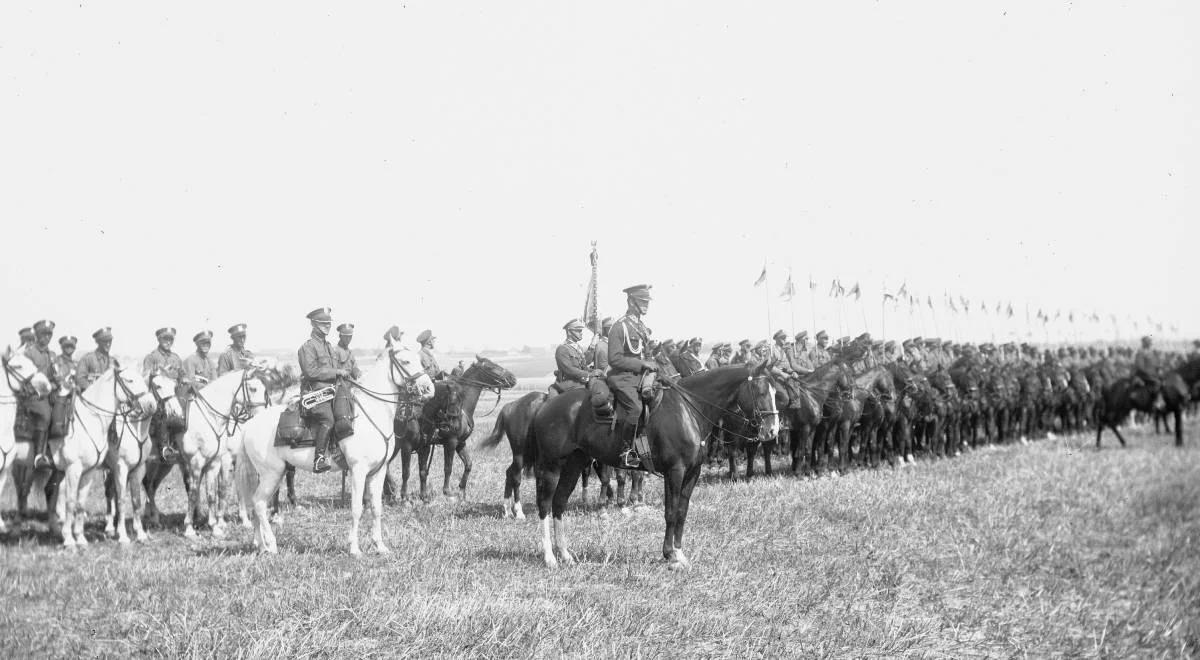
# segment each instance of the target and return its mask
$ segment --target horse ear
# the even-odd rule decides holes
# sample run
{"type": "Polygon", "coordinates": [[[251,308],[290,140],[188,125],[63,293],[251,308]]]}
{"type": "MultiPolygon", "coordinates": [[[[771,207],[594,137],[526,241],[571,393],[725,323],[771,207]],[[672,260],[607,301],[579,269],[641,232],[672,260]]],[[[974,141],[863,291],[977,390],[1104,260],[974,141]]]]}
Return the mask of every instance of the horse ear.
{"type": "Polygon", "coordinates": [[[476,354],[475,357],[476,362],[482,363],[487,359],[478,354],[476,354]]]}

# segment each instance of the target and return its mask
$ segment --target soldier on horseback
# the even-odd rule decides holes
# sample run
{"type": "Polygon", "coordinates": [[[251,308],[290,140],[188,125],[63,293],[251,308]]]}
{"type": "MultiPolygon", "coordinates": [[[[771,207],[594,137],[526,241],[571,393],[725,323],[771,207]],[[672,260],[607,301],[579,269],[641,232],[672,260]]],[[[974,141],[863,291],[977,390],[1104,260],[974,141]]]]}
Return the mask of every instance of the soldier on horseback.
{"type": "Polygon", "coordinates": [[[702,346],[703,340],[697,336],[689,339],[679,353],[679,363],[680,367],[678,370],[681,376],[686,377],[704,371],[706,368],[699,358],[699,352],[702,346]]]}
{"type": "Polygon", "coordinates": [[[211,348],[213,333],[206,330],[194,335],[193,340],[196,346],[196,352],[184,360],[183,365],[184,383],[197,392],[210,382],[218,377],[218,362],[208,355],[211,348]]]}
{"type": "Polygon", "coordinates": [[[76,369],[76,363],[73,356],[77,346],[77,338],[73,336],[64,336],[59,339],[61,353],[56,360],[55,367],[55,371],[60,379],[72,379],[73,385],[73,374],[76,369]]]}
{"type": "Polygon", "coordinates": [[[430,329],[426,329],[418,334],[417,340],[421,347],[419,354],[422,366],[426,374],[435,380],[443,380],[447,374],[440,367],[433,352],[436,338],[430,329]]]}
{"type": "MultiPolygon", "coordinates": [[[[175,328],[165,327],[157,330],[155,334],[159,345],[143,359],[142,371],[145,376],[149,376],[161,370],[166,376],[175,380],[178,385],[186,383],[182,360],[172,349],[176,333],[175,328]]],[[[182,420],[167,420],[165,411],[161,402],[151,421],[150,432],[153,453],[167,462],[173,462],[178,456],[178,440],[187,429],[182,420]]]]}
{"type": "Polygon", "coordinates": [[[829,362],[832,359],[828,349],[828,333],[824,330],[819,330],[815,336],[817,344],[810,351],[809,358],[814,368],[818,368],[829,362]]]}
{"type": "Polygon", "coordinates": [[[217,375],[219,376],[234,370],[246,368],[254,358],[254,353],[245,348],[247,325],[243,323],[231,326],[228,330],[231,340],[231,344],[228,348],[219,358],[217,364],[217,375]]]}
{"type": "Polygon", "coordinates": [[[1152,340],[1150,336],[1142,336],[1141,341],[1141,348],[1137,351],[1133,363],[1133,374],[1142,384],[1151,389],[1152,392],[1157,393],[1161,384],[1162,365],[1157,354],[1152,347],[1152,340]]]}
{"type": "Polygon", "coordinates": [[[338,326],[339,341],[333,348],[336,368],[348,371],[350,379],[357,380],[361,377],[361,371],[357,365],[356,359],[350,347],[355,328],[354,324],[345,323],[338,326]]]}
{"type": "Polygon", "coordinates": [[[584,325],[577,319],[572,319],[563,326],[565,333],[565,342],[556,348],[555,355],[556,369],[555,373],[556,381],[552,388],[558,393],[562,393],[587,386],[591,377],[591,373],[587,368],[584,349],[580,346],[584,325]]]}
{"type": "MultiPolygon", "coordinates": [[[[332,326],[332,319],[329,308],[317,308],[307,315],[312,327],[310,338],[298,349],[298,360],[301,372],[301,390],[303,394],[335,386],[337,379],[349,377],[350,372],[337,366],[332,348],[326,338],[332,326]]],[[[334,424],[332,399],[315,404],[306,411],[307,423],[312,426],[315,449],[313,469],[314,473],[322,473],[330,470],[327,454],[329,436],[334,424]]]]}
{"type": "Polygon", "coordinates": [[[79,390],[85,389],[98,379],[103,373],[109,369],[111,362],[109,351],[112,341],[111,328],[106,327],[95,331],[92,336],[96,344],[96,350],[88,353],[79,361],[76,373],[76,384],[79,390]]]}
{"type": "MultiPolygon", "coordinates": [[[[30,424],[35,469],[52,466],[52,462],[49,455],[49,435],[52,418],[52,410],[55,393],[44,396],[29,396],[22,401],[24,413],[30,424]]],[[[57,388],[57,378],[55,370],[56,355],[49,347],[55,325],[53,321],[40,320],[33,325],[33,342],[25,346],[24,355],[32,361],[38,371],[47,376],[57,388]]]]}
{"type": "Polygon", "coordinates": [[[749,339],[744,339],[739,341],[739,350],[737,354],[732,357],[731,364],[743,364],[751,361],[751,352],[752,344],[749,339]]]}
{"type": "Polygon", "coordinates": [[[634,438],[643,407],[639,387],[642,383],[643,374],[657,372],[660,366],[646,354],[646,345],[651,331],[642,323],[642,317],[647,313],[651,298],[649,285],[637,285],[624,289],[627,296],[627,313],[614,324],[610,333],[608,357],[610,370],[607,380],[613,393],[616,405],[616,434],[622,444],[621,459],[624,468],[640,468],[641,461],[634,449],[634,438]]]}

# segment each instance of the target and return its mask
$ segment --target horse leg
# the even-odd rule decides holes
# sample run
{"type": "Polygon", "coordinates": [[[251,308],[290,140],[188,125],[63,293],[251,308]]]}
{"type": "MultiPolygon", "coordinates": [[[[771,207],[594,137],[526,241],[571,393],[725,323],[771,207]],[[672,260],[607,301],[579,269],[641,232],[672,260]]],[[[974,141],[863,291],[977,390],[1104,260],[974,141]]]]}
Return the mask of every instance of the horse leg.
{"type": "Polygon", "coordinates": [[[573,555],[570,551],[565,522],[563,516],[569,498],[577,483],[591,462],[591,458],[579,450],[568,456],[562,468],[558,482],[553,495],[552,507],[554,534],[554,545],[561,563],[565,565],[573,565],[576,561],[573,555]]]}
{"type": "MultiPolygon", "coordinates": [[[[129,508],[124,505],[125,498],[128,493],[132,504],[132,492],[136,484],[131,483],[129,466],[119,454],[114,459],[115,466],[111,468],[109,473],[115,480],[115,493],[114,502],[116,506],[115,516],[116,538],[120,544],[130,544],[125,517],[129,515],[129,508]]],[[[85,497],[80,500],[86,502],[85,497]]]]}
{"type": "Polygon", "coordinates": [[[271,526],[268,505],[277,490],[283,475],[282,467],[279,471],[265,469],[259,470],[259,482],[253,496],[253,503],[255,522],[255,535],[261,552],[274,554],[278,552],[276,539],[271,526]]]}
{"type": "Polygon", "coordinates": [[[426,445],[417,450],[419,478],[420,480],[420,497],[423,503],[429,503],[430,499],[427,487],[427,482],[432,456],[432,446],[426,445]]]}
{"type": "Polygon", "coordinates": [[[466,438],[460,438],[459,444],[456,448],[456,452],[463,464],[463,473],[459,483],[459,491],[460,499],[465,503],[467,499],[467,489],[468,479],[473,466],[473,462],[466,442],[466,438]]]}
{"type": "MultiPolygon", "coordinates": [[[[514,454],[512,462],[506,472],[506,488],[511,488],[510,492],[512,500],[511,507],[511,511],[514,518],[523,520],[525,516],[523,512],[520,497],[520,491],[524,459],[522,455],[514,454]]],[[[508,506],[506,500],[505,511],[506,518],[508,514],[508,506]]]]}
{"type": "Polygon", "coordinates": [[[669,562],[669,568],[686,567],[686,559],[681,561],[682,554],[676,551],[676,530],[680,521],[679,516],[684,477],[684,469],[682,465],[675,465],[664,474],[664,509],[665,529],[662,550],[663,558],[669,562]]]}
{"type": "Polygon", "coordinates": [[[549,567],[556,567],[558,563],[554,555],[551,532],[551,512],[553,498],[559,482],[559,465],[553,464],[539,465],[535,468],[536,484],[536,496],[539,516],[541,524],[543,557],[545,564],[549,567]]]}
{"type": "Polygon", "coordinates": [[[839,471],[844,474],[848,472],[850,455],[850,443],[852,428],[851,422],[848,420],[839,424],[837,431],[838,435],[839,457],[839,471]]]}
{"type": "MultiPolygon", "coordinates": [[[[736,465],[737,461],[737,454],[738,454],[736,446],[733,449],[727,448],[727,454],[729,466],[729,477],[731,483],[736,482],[737,478],[737,469],[736,465]]],[[[747,478],[750,476],[747,473],[747,478]]]]}
{"type": "Polygon", "coordinates": [[[154,527],[161,527],[161,515],[157,503],[157,491],[161,483],[170,472],[172,464],[166,463],[153,462],[148,464],[142,482],[147,501],[146,510],[147,524],[154,527]]]}
{"type": "MultiPolygon", "coordinates": [[[[87,515],[86,510],[86,503],[88,499],[91,483],[94,480],[90,474],[82,474],[79,480],[79,494],[76,504],[74,518],[74,531],[76,542],[79,547],[83,547],[89,545],[85,533],[85,524],[87,515]]],[[[119,528],[124,529],[123,523],[119,528]]]]}
{"type": "Polygon", "coordinates": [[[371,536],[376,554],[390,554],[390,548],[385,544],[382,534],[383,490],[387,472],[385,463],[373,474],[367,476],[366,483],[369,497],[373,511],[373,515],[371,536]]]}
{"type": "Polygon", "coordinates": [[[408,446],[402,444],[399,449],[401,465],[401,480],[399,496],[399,501],[403,504],[409,503],[408,490],[408,484],[410,473],[410,468],[412,453],[408,446]]]}
{"type": "Polygon", "coordinates": [[[1117,437],[1122,447],[1126,447],[1126,442],[1115,424],[1110,424],[1110,428],[1114,433],[1117,437]]]}
{"type": "Polygon", "coordinates": [[[132,517],[132,525],[135,537],[138,542],[148,541],[149,537],[143,525],[143,517],[145,513],[144,478],[147,467],[147,463],[143,461],[129,473],[129,484],[130,510],[132,517]]]}
{"type": "Polygon", "coordinates": [[[203,458],[198,455],[180,466],[181,472],[189,475],[193,487],[188,489],[188,503],[185,511],[184,526],[184,537],[189,538],[195,538],[197,534],[194,528],[195,520],[198,515],[202,475],[201,471],[203,458]]]}
{"type": "Polygon", "coordinates": [[[203,483],[206,492],[207,512],[207,523],[213,536],[219,538],[225,536],[224,517],[221,509],[222,493],[218,485],[220,470],[218,465],[208,464],[198,476],[198,483],[203,483]]]}
{"type": "Polygon", "coordinates": [[[299,504],[296,495],[295,488],[296,468],[293,464],[288,464],[285,470],[286,498],[290,507],[294,509],[298,509],[302,508],[299,504]]]}
{"type": "Polygon", "coordinates": [[[677,506],[676,523],[674,529],[673,548],[675,556],[675,563],[668,566],[670,568],[676,567],[690,570],[691,566],[682,549],[682,542],[686,520],[689,508],[691,495],[700,475],[700,466],[696,465],[687,470],[684,475],[677,499],[677,506]]]}
{"type": "Polygon", "coordinates": [[[351,491],[351,512],[352,522],[349,534],[349,552],[351,556],[357,557],[362,555],[358,540],[359,529],[363,508],[363,498],[366,482],[366,466],[362,465],[352,466],[350,471],[351,491]]]}
{"type": "Polygon", "coordinates": [[[628,504],[626,497],[626,477],[625,470],[617,468],[614,468],[614,472],[617,485],[616,499],[618,506],[624,506],[628,504]]]}
{"type": "Polygon", "coordinates": [[[1173,414],[1175,425],[1175,443],[1176,447],[1183,447],[1182,416],[1182,405],[1177,405],[1174,410],[1173,414]]]}
{"type": "Polygon", "coordinates": [[[1103,424],[1097,424],[1096,435],[1096,446],[1098,450],[1101,446],[1101,437],[1103,430],[1103,424]]]}
{"type": "Polygon", "coordinates": [[[746,481],[750,481],[754,473],[755,460],[760,445],[761,444],[755,441],[747,441],[745,445],[746,466],[746,481]]]}

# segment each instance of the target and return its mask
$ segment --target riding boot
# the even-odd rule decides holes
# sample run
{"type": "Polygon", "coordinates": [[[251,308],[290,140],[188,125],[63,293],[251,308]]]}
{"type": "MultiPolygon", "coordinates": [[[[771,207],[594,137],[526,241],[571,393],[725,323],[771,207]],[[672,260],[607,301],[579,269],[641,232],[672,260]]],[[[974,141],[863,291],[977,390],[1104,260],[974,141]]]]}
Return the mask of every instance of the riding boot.
{"type": "Polygon", "coordinates": [[[167,463],[174,463],[178,459],[179,453],[176,440],[177,434],[168,431],[165,433],[166,441],[162,447],[160,454],[163,461],[167,463]]]}
{"type": "Polygon", "coordinates": [[[634,449],[634,440],[636,429],[636,424],[631,423],[624,421],[618,421],[616,428],[617,437],[621,443],[620,461],[623,468],[628,469],[637,469],[641,467],[641,461],[637,453],[634,449]]]}
{"type": "Polygon", "coordinates": [[[34,469],[38,469],[52,467],[52,463],[49,456],[48,437],[48,430],[45,428],[38,428],[33,433],[32,446],[34,453],[34,458],[33,463],[34,469]]]}
{"type": "Polygon", "coordinates": [[[329,426],[322,423],[314,427],[315,451],[313,468],[313,472],[318,474],[329,471],[331,468],[328,461],[327,453],[330,430],[329,426]]]}

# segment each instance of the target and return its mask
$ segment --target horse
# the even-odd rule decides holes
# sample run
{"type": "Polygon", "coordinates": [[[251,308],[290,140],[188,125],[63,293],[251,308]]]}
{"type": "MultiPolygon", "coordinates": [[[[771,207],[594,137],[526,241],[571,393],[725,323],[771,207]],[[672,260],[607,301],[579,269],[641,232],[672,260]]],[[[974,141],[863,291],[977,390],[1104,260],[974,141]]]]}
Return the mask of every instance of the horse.
{"type": "MultiPolygon", "coordinates": [[[[682,541],[690,497],[705,461],[704,442],[720,417],[736,403],[742,388],[755,388],[754,378],[769,373],[770,363],[721,367],[693,375],[674,383],[663,383],[657,406],[648,414],[645,429],[654,468],[664,476],[665,531],[662,552],[670,568],[689,568],[690,564],[683,552],[682,541]]],[[[582,472],[596,459],[608,465],[619,465],[622,444],[611,431],[609,423],[596,423],[587,389],[571,391],[549,399],[536,411],[525,451],[525,464],[536,474],[539,517],[541,521],[543,558],[547,566],[575,563],[575,559],[569,549],[563,515],[569,498],[582,472]],[[553,518],[553,543],[551,537],[551,513],[553,518]]],[[[771,399],[761,404],[769,409],[775,406],[773,384],[759,398],[771,399]]],[[[778,419],[776,415],[771,423],[777,429],[778,419]]]]}
{"type": "MultiPolygon", "coordinates": [[[[350,555],[362,555],[358,538],[365,491],[369,494],[374,515],[371,535],[376,551],[382,555],[390,552],[382,537],[382,488],[387,463],[393,454],[393,434],[389,426],[394,417],[399,399],[411,396],[424,400],[434,394],[434,382],[420,367],[419,357],[411,346],[396,342],[389,333],[385,352],[362,375],[358,381],[347,381],[355,392],[356,423],[353,433],[336,441],[344,459],[335,462],[337,469],[347,469],[350,475],[352,525],[349,533],[350,555]]],[[[252,501],[256,547],[264,553],[278,553],[278,547],[268,514],[268,505],[289,463],[311,471],[315,451],[313,447],[276,446],[276,433],[282,409],[272,408],[255,415],[244,424],[242,444],[236,450],[238,491],[244,506],[252,501]]]]}
{"type": "Polygon", "coordinates": [[[932,388],[924,375],[911,369],[908,365],[900,362],[894,362],[887,366],[897,391],[895,405],[896,411],[891,434],[892,442],[891,451],[902,459],[901,465],[915,463],[913,452],[915,428],[922,416],[932,411],[932,388]]]}
{"type": "MultiPolygon", "coordinates": [[[[222,511],[223,489],[218,484],[220,475],[232,475],[233,452],[230,446],[241,442],[242,425],[269,403],[267,386],[260,376],[261,370],[255,366],[230,371],[214,380],[186,401],[184,410],[189,425],[179,441],[179,463],[188,497],[184,520],[184,537],[195,538],[194,520],[199,514],[201,488],[207,493],[207,523],[214,537],[222,537],[225,533],[222,511]]],[[[156,462],[150,463],[155,474],[148,473],[144,481],[151,520],[157,523],[159,515],[155,500],[157,486],[175,463],[156,462]]]]}
{"type": "Polygon", "coordinates": [[[502,503],[502,517],[507,518],[511,516],[517,519],[524,519],[520,497],[520,487],[524,465],[525,445],[534,415],[549,396],[543,392],[531,392],[507,404],[500,410],[492,430],[478,445],[482,448],[491,448],[497,446],[503,438],[507,436],[512,454],[510,466],[506,470],[506,475],[502,503]]]}
{"type": "MultiPolygon", "coordinates": [[[[733,449],[744,450],[747,464],[746,475],[747,482],[753,477],[755,455],[759,447],[763,447],[764,469],[768,476],[772,475],[771,456],[771,445],[777,441],[782,425],[779,402],[786,404],[789,400],[786,394],[775,388],[768,376],[761,375],[753,378],[754,387],[739,389],[736,408],[722,415],[719,421],[722,428],[721,441],[732,445],[733,449]],[[772,400],[776,405],[767,405],[765,398],[768,387],[775,393],[772,400]],[[773,426],[761,423],[765,419],[773,419],[778,422],[773,426]],[[764,407],[759,408],[754,405],[759,397],[763,397],[764,407]]],[[[738,451],[728,451],[730,481],[736,481],[737,475],[736,460],[738,451]]]]}
{"type": "MultiPolygon", "coordinates": [[[[5,374],[5,380],[11,394],[0,400],[0,496],[12,472],[19,467],[25,471],[24,478],[31,484],[34,479],[32,443],[24,441],[17,442],[14,431],[19,399],[30,396],[43,397],[49,395],[53,387],[48,377],[39,371],[29,358],[8,348],[0,356],[5,374]]],[[[25,515],[25,498],[20,496],[20,491],[29,487],[21,483],[18,477],[15,485],[19,493],[19,513],[25,515]]],[[[47,510],[53,513],[54,507],[52,493],[47,486],[47,510]]],[[[8,529],[0,516],[0,534],[8,529]]]]}
{"type": "Polygon", "coordinates": [[[474,431],[474,412],[483,389],[495,391],[498,399],[501,391],[515,386],[516,378],[511,372],[488,358],[476,355],[476,361],[460,376],[452,376],[436,383],[434,395],[421,408],[419,418],[395,421],[396,450],[401,457],[402,477],[399,500],[403,503],[409,501],[407,491],[412,453],[417,451],[420,480],[420,498],[428,503],[427,479],[430,467],[432,444],[442,444],[444,453],[444,473],[443,496],[453,496],[450,485],[455,453],[463,460],[464,470],[459,483],[459,496],[465,501],[468,479],[473,465],[466,441],[474,431]]]}
{"type": "MultiPolygon", "coordinates": [[[[886,369],[876,366],[852,377],[850,389],[846,390],[843,396],[827,402],[826,409],[829,413],[830,432],[835,437],[838,450],[838,471],[844,473],[848,470],[851,451],[851,438],[853,429],[861,420],[867,399],[876,397],[875,391],[878,381],[888,375],[886,369]]],[[[882,418],[882,408],[877,408],[878,419],[869,419],[866,435],[870,435],[882,418]]]]}
{"type": "Polygon", "coordinates": [[[817,368],[812,372],[791,380],[790,400],[785,412],[790,418],[790,450],[792,457],[792,472],[798,475],[801,471],[818,472],[821,465],[820,457],[828,448],[819,441],[818,432],[822,430],[823,410],[832,393],[844,391],[850,387],[849,374],[843,361],[836,359],[817,368]]]}
{"type": "MultiPolygon", "coordinates": [[[[93,471],[102,466],[114,471],[119,494],[124,492],[131,473],[138,476],[144,467],[146,446],[149,442],[149,418],[157,410],[156,397],[167,400],[167,414],[182,416],[182,411],[174,397],[174,381],[161,377],[153,394],[149,382],[122,369],[115,359],[112,366],[83,391],[75,394],[71,421],[64,439],[51,443],[54,463],[65,472],[56,508],[57,520],[51,526],[53,531],[61,532],[64,547],[82,547],[88,544],[84,533],[85,505],[93,471]]],[[[132,486],[129,491],[132,507],[138,514],[132,522],[138,541],[147,539],[141,520],[141,497],[132,486]]],[[[122,520],[116,531],[121,544],[130,542],[122,520]]]]}

